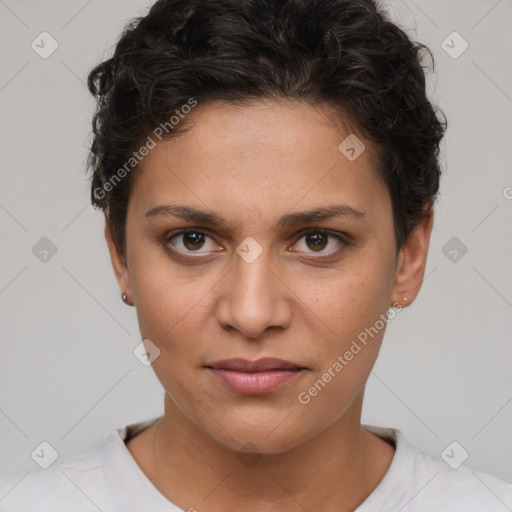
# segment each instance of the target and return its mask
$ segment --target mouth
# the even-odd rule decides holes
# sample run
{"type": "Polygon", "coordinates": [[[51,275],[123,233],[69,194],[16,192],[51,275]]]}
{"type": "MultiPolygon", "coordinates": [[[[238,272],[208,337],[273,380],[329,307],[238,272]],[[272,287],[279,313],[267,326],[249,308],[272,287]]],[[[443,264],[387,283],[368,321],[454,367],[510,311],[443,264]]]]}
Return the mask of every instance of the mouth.
{"type": "Polygon", "coordinates": [[[238,358],[220,361],[204,366],[208,371],[226,387],[230,390],[242,394],[262,394],[274,391],[288,383],[302,374],[307,368],[284,360],[273,358],[265,358],[253,361],[238,358]]]}

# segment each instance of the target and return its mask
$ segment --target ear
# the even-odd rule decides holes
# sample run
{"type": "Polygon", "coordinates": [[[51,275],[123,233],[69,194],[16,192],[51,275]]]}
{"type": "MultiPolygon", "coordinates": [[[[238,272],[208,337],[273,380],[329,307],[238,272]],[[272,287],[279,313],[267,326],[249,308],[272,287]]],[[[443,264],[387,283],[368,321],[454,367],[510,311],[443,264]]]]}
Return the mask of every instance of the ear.
{"type": "Polygon", "coordinates": [[[418,294],[422,285],[433,222],[433,208],[430,207],[425,210],[420,222],[399,251],[397,266],[395,283],[392,296],[392,303],[400,303],[403,307],[412,303],[418,294]]]}
{"type": "Polygon", "coordinates": [[[105,215],[105,237],[108,247],[115,276],[121,291],[121,294],[126,293],[128,298],[126,299],[130,302],[133,296],[128,266],[125,258],[119,251],[114,240],[112,226],[105,215]]]}

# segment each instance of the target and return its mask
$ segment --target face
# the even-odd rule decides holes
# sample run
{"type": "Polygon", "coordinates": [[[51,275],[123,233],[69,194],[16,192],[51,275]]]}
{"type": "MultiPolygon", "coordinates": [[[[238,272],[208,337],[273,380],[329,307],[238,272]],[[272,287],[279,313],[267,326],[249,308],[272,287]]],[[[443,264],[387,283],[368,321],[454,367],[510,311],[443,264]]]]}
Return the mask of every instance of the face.
{"type": "Polygon", "coordinates": [[[379,351],[391,304],[405,296],[410,304],[421,284],[431,224],[431,216],[396,257],[390,193],[376,171],[378,160],[369,141],[363,139],[366,149],[353,161],[337,148],[351,132],[331,122],[323,109],[293,102],[258,102],[243,108],[220,102],[199,107],[189,116],[190,130],[176,138],[158,143],[145,158],[130,195],[126,225],[126,262],[116,251],[107,225],[107,238],[118,282],[136,306],[142,339],[149,339],[161,352],[152,365],[170,400],[187,420],[218,442],[236,450],[250,441],[263,453],[278,453],[298,445],[343,421],[360,405],[366,381],[379,351]],[[210,368],[220,361],[240,358],[251,361],[276,357],[298,367],[251,374],[210,368]]]}

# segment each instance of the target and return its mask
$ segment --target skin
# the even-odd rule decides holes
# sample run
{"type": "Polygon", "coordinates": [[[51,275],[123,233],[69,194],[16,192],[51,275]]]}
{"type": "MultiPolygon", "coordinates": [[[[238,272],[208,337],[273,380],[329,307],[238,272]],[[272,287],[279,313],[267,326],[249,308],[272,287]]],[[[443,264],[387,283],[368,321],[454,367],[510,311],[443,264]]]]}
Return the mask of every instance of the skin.
{"type": "Polygon", "coordinates": [[[199,106],[188,116],[189,132],[159,143],[145,158],[130,195],[126,225],[126,258],[117,251],[108,221],[104,230],[117,280],[136,308],[142,339],[150,339],[161,351],[152,366],[165,391],[163,418],[126,443],[131,455],[158,490],[181,509],[213,512],[231,510],[296,512],[305,510],[352,511],[367,498],[383,478],[393,458],[395,447],[360,427],[361,411],[366,381],[378,355],[385,329],[381,330],[306,406],[298,401],[299,392],[307,391],[348,348],[361,332],[372,325],[395,303],[412,304],[422,284],[434,213],[426,209],[422,222],[396,254],[390,194],[375,170],[379,162],[371,143],[362,137],[367,149],[354,161],[349,161],[337,148],[350,132],[332,119],[325,108],[296,102],[259,101],[244,107],[222,102],[199,106]],[[284,386],[268,394],[242,395],[226,389],[203,365],[234,356],[252,360],[275,356],[308,368],[284,386]],[[340,203],[365,212],[365,217],[341,217],[279,228],[276,221],[283,215],[340,203]],[[184,205],[215,213],[230,224],[222,228],[165,215],[145,218],[146,211],[165,203],[184,205]],[[254,262],[246,263],[235,250],[246,237],[253,237],[264,251],[254,262]],[[321,238],[328,243],[319,249],[302,230],[317,228],[349,236],[347,246],[333,237],[321,238]],[[166,241],[165,237],[186,226],[207,231],[203,245],[182,235],[166,241]],[[243,450],[258,454],[250,468],[237,454],[243,450]],[[164,247],[173,248],[188,259],[173,259],[164,247]]]}

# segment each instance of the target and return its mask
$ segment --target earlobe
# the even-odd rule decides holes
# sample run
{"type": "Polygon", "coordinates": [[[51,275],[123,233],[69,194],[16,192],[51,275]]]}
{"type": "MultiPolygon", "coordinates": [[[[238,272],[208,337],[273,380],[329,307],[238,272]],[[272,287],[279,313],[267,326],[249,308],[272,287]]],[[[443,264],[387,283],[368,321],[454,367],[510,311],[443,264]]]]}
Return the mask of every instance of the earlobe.
{"type": "Polygon", "coordinates": [[[392,297],[395,304],[398,303],[404,307],[412,303],[420,291],[425,270],[430,238],[433,225],[433,208],[427,208],[424,213],[420,222],[416,228],[411,234],[400,250],[397,266],[395,284],[392,297]]]}
{"type": "Polygon", "coordinates": [[[125,257],[121,254],[116,245],[113,234],[112,227],[106,216],[105,217],[105,237],[108,247],[115,276],[119,286],[124,302],[131,305],[129,302],[129,297],[132,297],[132,291],[129,272],[125,257]],[[124,298],[124,294],[126,294],[126,301],[124,298]]]}

